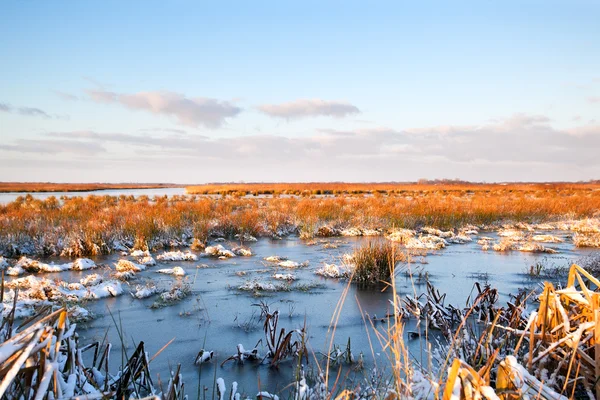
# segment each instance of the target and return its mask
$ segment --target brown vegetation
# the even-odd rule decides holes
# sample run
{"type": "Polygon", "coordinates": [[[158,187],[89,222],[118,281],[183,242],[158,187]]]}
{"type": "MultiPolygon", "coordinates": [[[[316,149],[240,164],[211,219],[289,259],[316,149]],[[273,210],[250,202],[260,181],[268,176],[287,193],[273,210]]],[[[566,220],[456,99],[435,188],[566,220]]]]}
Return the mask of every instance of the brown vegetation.
{"type": "Polygon", "coordinates": [[[25,193],[26,192],[77,192],[98,190],[121,189],[148,189],[157,188],[180,187],[183,185],[156,183],[117,183],[113,184],[105,183],[60,183],[38,182],[0,182],[0,193],[11,192],[25,193]]]}
{"type": "Polygon", "coordinates": [[[421,180],[417,183],[411,182],[406,183],[398,182],[379,182],[359,183],[337,182],[285,183],[218,183],[190,186],[186,187],[186,193],[191,194],[250,195],[271,195],[276,194],[311,195],[368,194],[378,193],[383,194],[401,194],[443,192],[449,193],[474,192],[505,192],[509,193],[514,192],[563,191],[567,190],[586,191],[600,190],[600,182],[576,183],[563,182],[549,183],[474,183],[456,180],[421,180]]]}
{"type": "Polygon", "coordinates": [[[129,247],[157,249],[166,246],[187,246],[195,239],[203,243],[211,236],[247,235],[278,237],[300,232],[305,239],[320,233],[326,225],[337,235],[343,229],[352,227],[385,230],[431,226],[443,229],[461,228],[468,224],[485,225],[508,221],[540,222],[565,218],[579,218],[597,216],[600,209],[600,191],[569,186],[527,191],[505,189],[490,191],[422,191],[399,194],[363,197],[351,196],[340,196],[332,198],[212,198],[176,196],[169,198],[162,197],[104,196],[74,197],[60,201],[53,197],[44,200],[22,197],[6,205],[0,205],[0,252],[10,256],[22,253],[33,254],[64,254],[73,257],[106,253],[118,248],[117,243],[129,247]]]}

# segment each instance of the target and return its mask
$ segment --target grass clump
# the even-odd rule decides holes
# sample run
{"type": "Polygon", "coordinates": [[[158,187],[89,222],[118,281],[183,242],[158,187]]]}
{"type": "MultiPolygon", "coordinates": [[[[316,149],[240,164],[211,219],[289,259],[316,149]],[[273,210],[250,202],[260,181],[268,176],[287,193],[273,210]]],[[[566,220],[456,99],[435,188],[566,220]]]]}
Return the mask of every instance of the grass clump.
{"type": "Polygon", "coordinates": [[[352,275],[352,281],[355,283],[368,286],[377,285],[383,282],[388,282],[392,276],[396,273],[398,264],[406,259],[405,255],[400,250],[396,244],[386,241],[380,241],[378,242],[370,242],[363,246],[356,249],[352,256],[352,263],[354,266],[354,271],[352,275]]]}

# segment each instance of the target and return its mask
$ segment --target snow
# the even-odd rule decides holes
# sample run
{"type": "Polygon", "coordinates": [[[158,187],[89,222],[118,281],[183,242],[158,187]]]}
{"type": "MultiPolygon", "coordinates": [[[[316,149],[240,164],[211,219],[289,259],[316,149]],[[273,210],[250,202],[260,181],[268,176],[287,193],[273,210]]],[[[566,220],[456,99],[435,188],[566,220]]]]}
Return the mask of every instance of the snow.
{"type": "Polygon", "coordinates": [[[197,365],[208,362],[213,358],[215,352],[202,349],[201,349],[198,354],[195,360],[195,364],[197,365]]]}
{"type": "Polygon", "coordinates": [[[237,288],[240,290],[245,291],[276,291],[281,289],[283,287],[279,287],[271,283],[263,282],[255,280],[246,281],[246,282],[237,288]]]}
{"type": "Polygon", "coordinates": [[[196,255],[188,251],[184,253],[185,252],[179,251],[175,251],[173,252],[165,252],[162,254],[157,256],[157,259],[161,261],[195,261],[199,258],[196,255]]]}
{"type": "Polygon", "coordinates": [[[156,261],[151,256],[147,256],[138,259],[138,263],[142,265],[149,266],[154,266],[156,265],[156,261]]]}
{"type": "Polygon", "coordinates": [[[287,257],[284,257],[275,255],[273,256],[269,256],[264,258],[265,261],[278,263],[279,262],[288,260],[287,259],[287,257]]]}
{"type": "Polygon", "coordinates": [[[448,243],[446,240],[437,236],[429,235],[425,235],[423,236],[419,236],[419,238],[409,238],[404,244],[406,248],[411,249],[439,250],[440,249],[445,248],[448,243]]]}
{"type": "Polygon", "coordinates": [[[130,255],[133,257],[140,258],[145,257],[149,257],[150,255],[149,251],[137,250],[133,250],[130,255]]]}
{"type": "Polygon", "coordinates": [[[411,239],[416,235],[415,231],[407,229],[399,229],[392,231],[387,237],[387,239],[393,241],[393,242],[404,243],[408,242],[411,239]]]}
{"type": "Polygon", "coordinates": [[[325,277],[332,278],[346,278],[350,276],[351,272],[349,269],[342,266],[338,266],[334,264],[324,264],[323,268],[316,269],[315,274],[325,277]]]}
{"type": "Polygon", "coordinates": [[[265,400],[279,400],[279,398],[277,395],[264,391],[260,391],[262,392],[257,393],[256,398],[260,400],[260,399],[265,400]]]}
{"type": "Polygon", "coordinates": [[[295,268],[304,267],[308,265],[308,261],[302,262],[304,263],[299,263],[294,261],[288,260],[284,261],[280,261],[277,265],[280,267],[285,268],[295,268]]]}
{"type": "Polygon", "coordinates": [[[80,306],[76,305],[74,306],[69,308],[68,310],[68,314],[70,319],[75,322],[86,321],[90,319],[91,319],[91,313],[86,309],[80,306]]]}
{"type": "Polygon", "coordinates": [[[299,279],[294,275],[289,273],[285,274],[277,273],[273,275],[273,279],[280,280],[293,281],[299,279]]]}
{"type": "Polygon", "coordinates": [[[137,264],[130,261],[121,259],[117,262],[116,266],[116,270],[119,272],[136,272],[134,273],[140,272],[145,270],[146,266],[141,264],[137,264]]]}
{"type": "Polygon", "coordinates": [[[132,292],[131,294],[134,298],[141,299],[149,297],[153,295],[158,292],[157,288],[154,284],[150,283],[151,284],[143,285],[136,285],[135,289],[135,293],[132,292]]]}
{"type": "Polygon", "coordinates": [[[232,252],[236,255],[240,256],[244,256],[249,257],[247,256],[252,256],[252,251],[248,248],[239,246],[232,249],[232,252]]]}
{"type": "Polygon", "coordinates": [[[559,237],[551,235],[543,234],[539,234],[541,235],[536,235],[532,236],[531,240],[538,242],[555,243],[560,243],[564,240],[559,237]]]}
{"type": "Polygon", "coordinates": [[[175,268],[161,269],[157,271],[159,273],[172,275],[179,276],[183,276],[186,274],[184,269],[180,267],[173,267],[175,268]]]}
{"type": "Polygon", "coordinates": [[[70,270],[85,270],[95,268],[96,264],[90,259],[78,259],[71,263],[57,264],[48,264],[22,256],[19,260],[13,267],[8,268],[7,274],[13,276],[18,276],[27,272],[32,273],[47,272],[45,273],[60,272],[70,270]]]}
{"type": "Polygon", "coordinates": [[[210,246],[206,247],[205,252],[207,255],[215,257],[227,257],[225,258],[235,257],[235,255],[232,251],[228,250],[221,245],[219,243],[218,245],[210,246]]]}

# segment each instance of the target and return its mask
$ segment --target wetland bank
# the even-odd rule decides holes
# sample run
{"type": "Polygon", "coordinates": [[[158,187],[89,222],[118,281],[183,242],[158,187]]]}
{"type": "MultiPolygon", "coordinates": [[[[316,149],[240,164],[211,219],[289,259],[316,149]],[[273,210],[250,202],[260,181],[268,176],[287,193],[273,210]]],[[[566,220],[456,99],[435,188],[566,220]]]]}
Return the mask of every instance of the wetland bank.
{"type": "MultiPolygon", "coordinates": [[[[253,397],[259,390],[283,397],[324,398],[341,394],[377,398],[396,393],[399,397],[442,398],[449,365],[458,360],[473,368],[488,368],[490,372],[472,386],[491,399],[487,386],[496,388],[499,365],[515,355],[517,368],[528,368],[532,378],[540,380],[543,390],[583,394],[594,392],[593,384],[581,378],[570,383],[575,370],[551,376],[552,356],[527,367],[527,358],[514,348],[519,340],[529,340],[540,354],[548,349],[517,333],[505,344],[491,333],[488,324],[520,332],[529,330],[543,282],[565,288],[571,264],[577,263],[594,275],[600,270],[596,249],[600,245],[599,192],[594,184],[515,185],[415,185],[352,193],[352,189],[298,188],[285,192],[256,193],[239,188],[208,191],[213,197],[198,195],[163,197],[104,196],[51,198],[40,200],[25,196],[0,207],[0,249],[4,274],[4,319],[16,318],[13,327],[44,309],[65,307],[77,328],[79,346],[111,342],[113,355],[104,365],[114,378],[142,341],[150,357],[159,353],[150,363],[155,393],[167,398],[180,398],[167,384],[173,370],[190,398],[209,396],[225,382],[228,394],[233,381],[242,395],[253,397]],[[395,274],[352,283],[356,265],[370,265],[368,249],[381,245],[381,253],[374,256],[384,267],[395,259],[395,274]],[[487,345],[474,350],[469,339],[488,333],[487,345]],[[277,342],[289,337],[284,347],[277,342]]],[[[124,385],[118,380],[98,382],[88,377],[89,393],[111,393],[124,385]]],[[[83,393],[84,372],[76,375],[75,393],[83,393]]],[[[124,387],[133,398],[142,392],[133,381],[124,387]]],[[[580,377],[590,368],[584,361],[574,360],[580,377]]],[[[569,335],[580,327],[572,321],[569,335]]],[[[84,355],[86,365],[93,363],[84,355]]]]}

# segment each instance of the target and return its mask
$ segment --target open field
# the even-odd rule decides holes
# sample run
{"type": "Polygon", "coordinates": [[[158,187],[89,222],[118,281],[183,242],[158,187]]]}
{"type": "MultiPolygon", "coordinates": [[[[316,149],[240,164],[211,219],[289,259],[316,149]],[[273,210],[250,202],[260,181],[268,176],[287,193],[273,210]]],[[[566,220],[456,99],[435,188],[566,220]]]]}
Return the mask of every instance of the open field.
{"type": "Polygon", "coordinates": [[[219,183],[190,186],[186,187],[186,192],[190,194],[260,195],[269,194],[319,195],[324,194],[338,195],[343,194],[372,194],[376,193],[395,194],[450,192],[456,193],[465,192],[482,192],[495,193],[510,192],[571,191],[591,191],[600,190],[600,183],[596,182],[580,183],[559,182],[549,183],[475,183],[461,181],[441,180],[439,181],[421,181],[416,183],[388,182],[357,183],[335,182],[289,183],[219,183]]]}
{"type": "Polygon", "coordinates": [[[116,183],[112,184],[106,183],[61,183],[39,182],[0,182],[0,193],[13,192],[80,192],[98,190],[123,189],[143,189],[158,188],[181,187],[181,185],[158,183],[116,183]]]}

